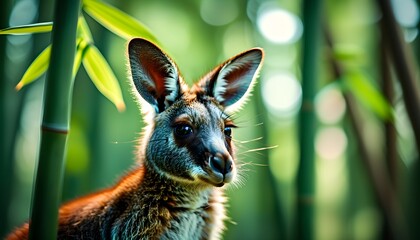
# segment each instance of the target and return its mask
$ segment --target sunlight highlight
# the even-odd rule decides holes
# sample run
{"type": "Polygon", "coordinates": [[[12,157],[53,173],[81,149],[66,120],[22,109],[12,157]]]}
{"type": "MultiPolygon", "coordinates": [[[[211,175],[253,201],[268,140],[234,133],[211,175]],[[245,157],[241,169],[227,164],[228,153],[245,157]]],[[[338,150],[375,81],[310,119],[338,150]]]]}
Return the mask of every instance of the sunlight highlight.
{"type": "Polygon", "coordinates": [[[329,124],[333,124],[339,122],[343,117],[346,110],[346,104],[344,99],[341,93],[338,89],[326,89],[319,94],[316,99],[315,109],[317,116],[322,123],[329,124]]]}
{"type": "Polygon", "coordinates": [[[419,11],[417,3],[413,0],[395,0],[391,1],[395,16],[396,19],[402,26],[407,27],[416,27],[417,24],[419,20],[419,11]]]}
{"type": "Polygon", "coordinates": [[[347,147],[347,138],[344,132],[341,128],[337,127],[327,127],[319,130],[316,139],[316,146],[315,146],[317,154],[323,159],[330,160],[334,160],[338,158],[343,155],[347,147]]]}
{"type": "Polygon", "coordinates": [[[297,80],[295,76],[287,73],[278,73],[267,78],[262,81],[262,91],[263,99],[270,112],[279,117],[287,117],[294,114],[298,111],[298,106],[300,105],[302,92],[300,84],[297,80]]]}
{"type": "Polygon", "coordinates": [[[274,43],[281,44],[287,44],[296,42],[300,38],[302,34],[303,28],[302,23],[298,17],[287,11],[280,8],[270,6],[272,7],[263,7],[259,12],[257,19],[257,25],[259,30],[264,37],[268,40],[274,43]]]}
{"type": "Polygon", "coordinates": [[[218,26],[226,25],[236,19],[239,13],[238,7],[235,1],[229,0],[203,0],[201,3],[200,12],[202,19],[207,23],[211,25],[218,26]]]}

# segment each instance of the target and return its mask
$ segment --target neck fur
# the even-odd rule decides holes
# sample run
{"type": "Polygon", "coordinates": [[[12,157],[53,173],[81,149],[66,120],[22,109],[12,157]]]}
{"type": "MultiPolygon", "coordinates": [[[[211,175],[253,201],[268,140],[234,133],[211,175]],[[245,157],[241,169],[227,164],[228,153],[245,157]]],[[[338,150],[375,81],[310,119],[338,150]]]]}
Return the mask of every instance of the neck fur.
{"type": "Polygon", "coordinates": [[[185,181],[179,181],[157,171],[151,164],[146,162],[145,165],[145,170],[142,188],[143,191],[148,191],[156,199],[161,199],[162,202],[170,208],[182,210],[193,210],[207,207],[209,202],[210,196],[214,190],[214,187],[201,185],[194,183],[189,183],[185,181]]]}

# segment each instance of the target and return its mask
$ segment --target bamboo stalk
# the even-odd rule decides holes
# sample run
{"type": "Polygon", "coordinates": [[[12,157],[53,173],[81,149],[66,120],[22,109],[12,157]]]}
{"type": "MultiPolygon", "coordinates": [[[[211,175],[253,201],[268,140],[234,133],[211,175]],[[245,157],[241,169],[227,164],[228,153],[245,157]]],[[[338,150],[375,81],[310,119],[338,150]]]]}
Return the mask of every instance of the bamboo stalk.
{"type": "Polygon", "coordinates": [[[403,93],[403,96],[407,111],[414,133],[418,151],[420,148],[420,95],[419,90],[420,88],[416,77],[414,63],[414,58],[407,49],[407,45],[404,41],[402,37],[401,31],[396,22],[389,0],[378,0],[377,2],[382,13],[382,18],[381,20],[386,27],[382,28],[383,37],[387,39],[388,47],[390,51],[390,55],[400,82],[403,93]]]}
{"type": "Polygon", "coordinates": [[[77,22],[80,9],[80,0],[57,0],[55,8],[54,25],[52,35],[52,46],[50,63],[45,84],[44,103],[44,111],[42,125],[41,143],[32,203],[31,216],[29,235],[30,239],[56,239],[57,233],[58,208],[60,203],[63,177],[65,151],[68,134],[71,104],[71,97],[73,84],[72,71],[75,53],[75,43],[77,22]]]}
{"type": "MultiPolygon", "coordinates": [[[[371,155],[367,147],[369,145],[363,137],[363,132],[360,117],[358,116],[353,97],[349,92],[344,92],[343,94],[347,107],[347,111],[353,130],[355,136],[360,157],[366,169],[369,180],[373,188],[375,198],[382,212],[389,231],[390,236],[386,236],[392,239],[407,239],[407,234],[401,210],[396,197],[394,186],[391,182],[384,166],[381,162],[375,161],[371,155]]],[[[334,58],[332,52],[331,54],[334,44],[331,35],[326,27],[325,28],[324,35],[330,52],[329,56],[329,60],[333,69],[334,79],[341,79],[344,74],[344,71],[342,67],[334,58]]]]}
{"type": "MultiPolygon", "coordinates": [[[[402,37],[401,31],[395,19],[389,0],[378,0],[377,3],[382,13],[381,24],[387,27],[382,27],[382,36],[386,39],[387,47],[391,59],[399,82],[403,93],[403,97],[408,117],[409,117],[416,142],[417,151],[419,154],[420,146],[420,90],[417,75],[416,77],[417,71],[414,57],[408,49],[409,47],[404,41],[402,37]]],[[[420,209],[418,206],[418,202],[419,192],[416,183],[413,179],[418,180],[418,176],[420,175],[420,166],[417,159],[410,169],[409,190],[410,194],[408,197],[409,202],[407,211],[407,223],[409,223],[410,238],[415,239],[419,235],[416,223],[419,217],[420,209]]]]}
{"type": "MultiPolygon", "coordinates": [[[[5,106],[8,104],[6,99],[8,82],[7,82],[5,65],[6,59],[6,46],[7,40],[5,34],[0,37],[0,79],[2,79],[0,82],[0,150],[0,190],[3,196],[0,199],[0,238],[3,238],[10,229],[10,225],[8,215],[9,206],[11,201],[11,193],[12,167],[12,161],[9,157],[11,150],[11,146],[10,139],[7,139],[7,130],[10,118],[6,112],[7,107],[5,106]]],[[[0,28],[7,27],[9,18],[10,10],[12,4],[11,0],[3,0],[0,4],[0,28]]]]}
{"type": "MultiPolygon", "coordinates": [[[[395,192],[397,192],[398,182],[398,165],[397,140],[397,133],[392,119],[385,119],[384,125],[385,137],[385,157],[386,169],[389,176],[390,183],[395,192]]],[[[382,37],[381,35],[379,56],[380,68],[380,77],[382,80],[382,91],[385,98],[392,107],[394,98],[394,89],[392,80],[391,67],[389,61],[390,60],[388,55],[386,39],[383,35],[382,37]]],[[[382,239],[392,239],[392,231],[389,230],[393,228],[391,227],[389,221],[385,221],[382,228],[382,239]]],[[[382,20],[380,25],[382,33],[384,28],[386,28],[382,20]]]]}
{"type": "MultiPolygon", "coordinates": [[[[385,120],[384,126],[385,128],[385,158],[387,165],[388,170],[390,177],[391,183],[396,190],[397,185],[398,175],[398,156],[396,144],[397,138],[397,133],[394,125],[391,120],[385,120]]],[[[382,88],[384,96],[387,100],[392,107],[394,99],[394,89],[392,79],[392,75],[390,70],[389,55],[387,48],[386,38],[383,36],[381,37],[380,52],[380,74],[382,81],[382,88]]],[[[386,27],[381,20],[381,25],[382,31],[386,27]]]]}
{"type": "Polygon", "coordinates": [[[314,110],[314,100],[317,86],[319,50],[320,40],[321,18],[321,0],[304,0],[302,5],[303,11],[303,24],[305,28],[303,36],[303,47],[302,51],[303,55],[302,74],[302,104],[299,122],[300,160],[297,175],[297,228],[296,237],[299,239],[314,239],[314,215],[315,173],[315,154],[314,145],[316,120],[314,110]]]}

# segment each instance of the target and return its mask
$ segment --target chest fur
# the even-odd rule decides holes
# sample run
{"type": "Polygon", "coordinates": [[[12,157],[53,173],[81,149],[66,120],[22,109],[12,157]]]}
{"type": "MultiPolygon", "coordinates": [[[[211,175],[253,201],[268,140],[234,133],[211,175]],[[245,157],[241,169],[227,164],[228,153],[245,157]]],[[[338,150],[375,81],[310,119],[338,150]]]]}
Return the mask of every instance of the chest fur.
{"type": "Polygon", "coordinates": [[[151,209],[150,207],[137,211],[132,211],[130,215],[125,215],[114,222],[112,232],[111,230],[112,239],[124,239],[128,238],[133,239],[195,239],[219,239],[223,224],[224,217],[224,210],[221,205],[215,205],[193,210],[189,209],[176,210],[160,209],[151,209]],[[148,217],[144,217],[144,213],[148,217]],[[144,211],[150,211],[147,213],[144,211]]]}
{"type": "Polygon", "coordinates": [[[212,215],[205,209],[199,209],[197,210],[190,210],[181,212],[172,217],[172,219],[170,220],[168,228],[165,230],[161,236],[161,239],[208,239],[210,234],[210,229],[205,227],[211,222],[212,215]]]}

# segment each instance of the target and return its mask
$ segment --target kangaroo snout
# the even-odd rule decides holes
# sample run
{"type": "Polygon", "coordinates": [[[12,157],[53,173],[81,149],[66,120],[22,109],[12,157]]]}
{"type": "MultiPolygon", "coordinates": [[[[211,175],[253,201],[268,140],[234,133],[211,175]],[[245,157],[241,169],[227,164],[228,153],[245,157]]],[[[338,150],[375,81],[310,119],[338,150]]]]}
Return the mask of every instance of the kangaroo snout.
{"type": "Polygon", "coordinates": [[[230,157],[225,157],[221,154],[214,154],[216,155],[211,155],[209,159],[209,164],[211,168],[215,173],[219,173],[223,175],[229,174],[232,170],[233,161],[232,160],[230,157]]]}
{"type": "Polygon", "coordinates": [[[206,155],[208,163],[209,169],[208,173],[211,181],[215,186],[220,187],[224,185],[226,183],[230,183],[233,179],[235,174],[234,167],[234,163],[232,157],[227,153],[208,153],[207,151],[206,155]]]}
{"type": "Polygon", "coordinates": [[[232,181],[233,175],[232,173],[233,169],[233,161],[231,156],[227,154],[216,153],[209,156],[209,163],[210,167],[214,174],[223,176],[222,181],[224,183],[228,183],[232,181]]]}

